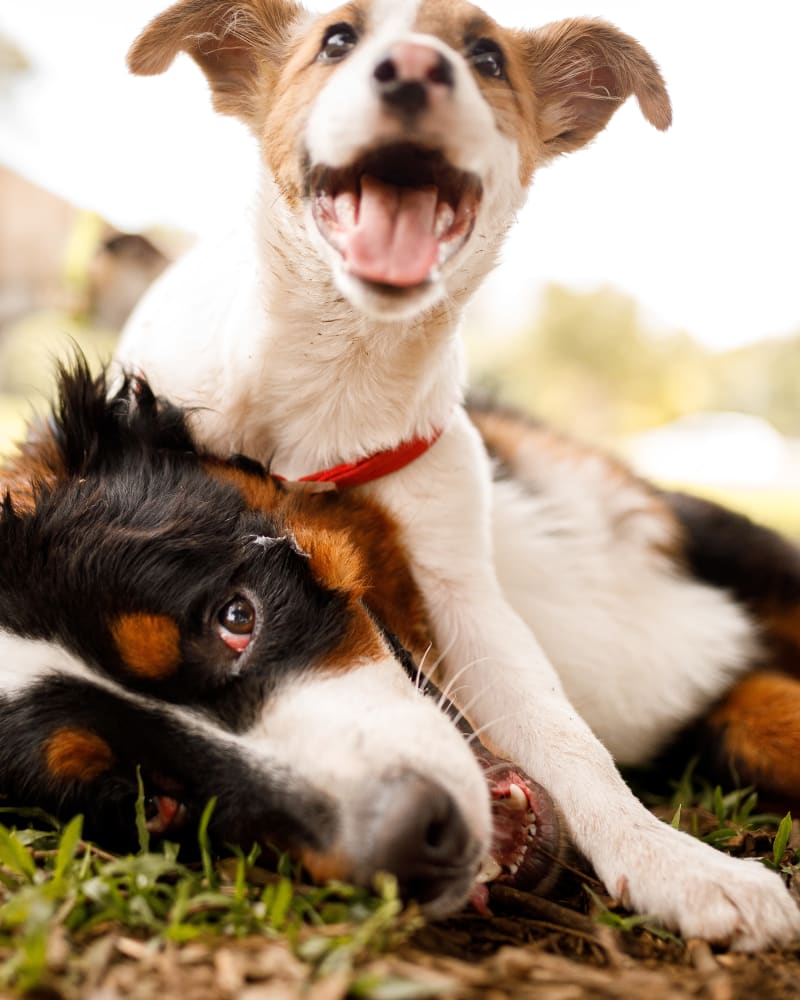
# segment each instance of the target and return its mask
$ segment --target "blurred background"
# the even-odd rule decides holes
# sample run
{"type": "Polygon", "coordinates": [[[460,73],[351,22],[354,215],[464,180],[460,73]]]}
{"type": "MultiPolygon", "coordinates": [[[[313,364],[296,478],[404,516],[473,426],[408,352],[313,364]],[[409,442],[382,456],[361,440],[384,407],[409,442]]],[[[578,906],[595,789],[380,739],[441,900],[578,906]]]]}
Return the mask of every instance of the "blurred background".
{"type": "MultiPolygon", "coordinates": [[[[674,101],[674,127],[664,135],[653,131],[629,101],[594,145],[542,170],[506,248],[502,266],[483,289],[465,323],[473,381],[580,437],[622,454],[648,477],[711,495],[800,537],[800,148],[797,119],[800,82],[795,67],[800,8],[779,1],[643,4],[638,0],[536,0],[490,0],[483,5],[504,23],[530,26],[574,15],[603,16],[640,40],[660,64],[674,101]]],[[[0,8],[0,454],[24,433],[25,422],[50,394],[54,362],[78,343],[98,363],[110,359],[120,326],[147,285],[200,235],[213,239],[247,198],[255,182],[255,150],[243,127],[213,114],[201,73],[183,56],[163,78],[131,79],[123,64],[126,47],[165,0],[28,0],[0,8]]]]}

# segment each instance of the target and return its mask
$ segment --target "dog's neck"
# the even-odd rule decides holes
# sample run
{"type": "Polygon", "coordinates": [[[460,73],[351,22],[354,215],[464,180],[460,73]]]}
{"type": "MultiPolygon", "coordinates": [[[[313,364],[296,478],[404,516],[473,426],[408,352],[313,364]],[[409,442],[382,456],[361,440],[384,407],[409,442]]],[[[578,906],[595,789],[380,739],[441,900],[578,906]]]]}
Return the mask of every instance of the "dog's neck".
{"type": "Polygon", "coordinates": [[[425,313],[406,321],[384,322],[359,314],[336,288],[329,271],[283,203],[272,201],[271,210],[260,212],[257,225],[258,257],[263,263],[261,290],[266,326],[249,367],[254,376],[243,401],[247,414],[246,448],[263,458],[269,458],[275,471],[292,479],[339,462],[353,461],[413,437],[425,437],[444,426],[463,397],[464,367],[458,327],[465,300],[482,275],[463,283],[463,290],[425,313]]]}

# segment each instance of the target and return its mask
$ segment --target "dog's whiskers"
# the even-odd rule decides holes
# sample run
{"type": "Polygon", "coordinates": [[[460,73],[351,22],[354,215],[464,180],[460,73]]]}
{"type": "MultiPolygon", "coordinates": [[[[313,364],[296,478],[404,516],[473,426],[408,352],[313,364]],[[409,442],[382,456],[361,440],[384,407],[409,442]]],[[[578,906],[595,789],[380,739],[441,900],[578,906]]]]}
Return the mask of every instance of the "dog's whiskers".
{"type": "Polygon", "coordinates": [[[502,715],[485,723],[468,734],[464,734],[466,741],[471,744],[474,740],[478,739],[481,733],[494,726],[502,724],[512,719],[518,718],[523,713],[519,710],[502,715]]]}
{"type": "Polygon", "coordinates": [[[463,717],[463,713],[459,710],[454,698],[458,693],[467,689],[467,685],[462,685],[453,692],[453,697],[447,699],[447,702],[443,705],[440,703],[438,707],[453,723],[457,725],[463,717]],[[456,710],[454,715],[449,714],[451,710],[456,710]]]}
{"type": "Polygon", "coordinates": [[[427,675],[423,674],[423,670],[426,659],[433,647],[433,643],[431,642],[422,655],[419,661],[414,679],[414,686],[417,691],[421,691],[427,684],[429,679],[427,675]]]}
{"type": "Polygon", "coordinates": [[[450,680],[446,686],[442,691],[439,702],[440,709],[444,702],[451,700],[450,695],[454,688],[455,683],[469,670],[478,664],[491,658],[487,656],[474,659],[464,664],[450,680]]]}
{"type": "Polygon", "coordinates": [[[453,646],[455,639],[454,639],[449,642],[447,646],[438,656],[427,673],[428,682],[435,683],[434,676],[436,672],[453,646]]]}
{"type": "Polygon", "coordinates": [[[505,760],[501,760],[496,763],[484,769],[483,773],[485,778],[489,778],[500,771],[509,769],[512,766],[510,762],[505,760]]]}
{"type": "Polygon", "coordinates": [[[485,685],[482,689],[475,693],[475,695],[458,711],[456,716],[453,719],[454,724],[458,725],[460,721],[466,717],[466,715],[476,702],[482,698],[488,689],[489,685],[485,685]]]}

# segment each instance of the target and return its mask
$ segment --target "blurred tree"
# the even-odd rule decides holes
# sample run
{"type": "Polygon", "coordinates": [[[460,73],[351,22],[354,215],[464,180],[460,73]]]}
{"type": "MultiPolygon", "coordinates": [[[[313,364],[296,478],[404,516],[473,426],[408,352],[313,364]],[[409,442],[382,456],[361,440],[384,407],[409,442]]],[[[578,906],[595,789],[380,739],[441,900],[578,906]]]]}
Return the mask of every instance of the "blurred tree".
{"type": "Polygon", "coordinates": [[[779,430],[788,435],[800,437],[800,334],[789,338],[764,341],[721,355],[716,361],[715,370],[719,373],[711,403],[717,408],[735,409],[763,415],[779,430]]]}
{"type": "Polygon", "coordinates": [[[582,436],[603,440],[660,423],[706,404],[710,391],[702,363],[703,351],[687,334],[654,335],[645,328],[638,305],[630,298],[609,288],[585,293],[554,285],[545,290],[535,322],[505,344],[505,349],[475,371],[476,381],[499,391],[503,399],[533,411],[582,436]]]}

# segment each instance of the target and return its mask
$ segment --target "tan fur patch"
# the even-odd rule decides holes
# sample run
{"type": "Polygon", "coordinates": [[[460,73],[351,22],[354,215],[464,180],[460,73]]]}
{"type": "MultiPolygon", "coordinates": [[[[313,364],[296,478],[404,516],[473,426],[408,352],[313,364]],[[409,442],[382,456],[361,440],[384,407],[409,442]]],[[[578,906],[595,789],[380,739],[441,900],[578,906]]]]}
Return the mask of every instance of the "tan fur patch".
{"type": "Polygon", "coordinates": [[[259,476],[253,473],[237,468],[217,459],[208,459],[203,462],[206,473],[220,481],[228,483],[236,488],[240,493],[246,505],[253,510],[271,511],[276,508],[281,488],[273,478],[268,476],[259,476]]]}
{"type": "Polygon", "coordinates": [[[311,530],[345,531],[350,545],[355,548],[360,561],[362,578],[366,584],[363,601],[397,636],[403,645],[416,657],[421,656],[430,644],[431,631],[424,603],[412,575],[407,554],[401,540],[399,528],[392,518],[375,503],[350,494],[315,494],[291,493],[286,498],[286,517],[288,523],[304,523],[311,530]]]}
{"type": "Polygon", "coordinates": [[[176,622],[168,616],[143,613],[131,613],[119,617],[111,626],[111,633],[124,664],[134,675],[149,680],[157,680],[171,675],[180,664],[180,631],[176,622]]]}
{"type": "MultiPolygon", "coordinates": [[[[431,632],[421,595],[413,579],[398,527],[391,517],[376,504],[353,494],[334,491],[317,492],[316,484],[298,485],[288,490],[269,477],[264,477],[214,461],[206,461],[206,473],[237,487],[249,508],[270,514],[294,536],[299,546],[312,557],[312,569],[320,583],[332,589],[353,594],[355,601],[362,600],[395,633],[403,645],[417,658],[429,648],[431,632]]],[[[351,649],[365,649],[365,643],[352,634],[345,644],[351,649]]],[[[374,627],[369,622],[370,648],[380,650],[374,627]]]]}
{"type": "Polygon", "coordinates": [[[331,74],[336,72],[337,64],[326,64],[317,60],[320,43],[326,28],[339,22],[350,22],[358,28],[363,24],[363,16],[357,3],[348,3],[306,25],[302,36],[293,40],[287,50],[279,74],[269,85],[264,81],[262,88],[265,115],[259,133],[262,144],[262,153],[288,206],[295,212],[302,208],[304,182],[298,150],[298,136],[303,135],[314,97],[321,91],[331,74]]]}
{"type": "MultiPolygon", "coordinates": [[[[657,521],[661,529],[659,542],[651,547],[654,551],[678,562],[682,561],[683,535],[678,521],[668,506],[650,484],[636,476],[627,465],[601,450],[583,444],[513,412],[496,409],[483,410],[479,407],[469,407],[470,418],[478,428],[490,452],[511,469],[523,482],[540,474],[542,469],[590,463],[599,471],[611,497],[621,490],[637,496],[637,504],[628,508],[625,516],[648,516],[657,521]]],[[[619,515],[615,524],[622,526],[623,517],[619,515]]]]}
{"type": "Polygon", "coordinates": [[[291,529],[294,538],[301,549],[309,555],[311,568],[317,580],[326,588],[350,595],[352,601],[358,601],[363,597],[368,585],[364,568],[359,552],[352,543],[348,530],[332,531],[328,529],[310,529],[307,525],[295,524],[291,529]]]}
{"type": "Polygon", "coordinates": [[[350,878],[352,870],[352,864],[349,858],[342,851],[335,849],[326,853],[317,852],[312,850],[305,850],[300,853],[300,861],[315,883],[322,884],[334,880],[346,882],[350,878]]]}
{"type": "Polygon", "coordinates": [[[297,492],[286,494],[285,523],[302,549],[309,553],[312,570],[322,585],[350,596],[349,625],[343,641],[326,659],[323,666],[338,670],[368,659],[377,659],[387,655],[384,640],[361,600],[393,632],[414,656],[422,656],[429,643],[430,629],[419,592],[414,584],[405,554],[399,544],[396,526],[375,504],[353,498],[350,494],[297,492]]]}
{"type": "Polygon", "coordinates": [[[721,732],[724,748],[744,784],[754,783],[762,791],[800,802],[800,681],[777,673],[766,672],[750,674],[738,683],[708,718],[708,724],[721,732]]]}
{"type": "Polygon", "coordinates": [[[0,467],[0,498],[10,493],[14,507],[22,513],[32,513],[35,507],[36,494],[41,487],[52,487],[57,480],[66,476],[60,451],[49,429],[41,425],[33,425],[29,430],[29,439],[18,446],[18,453],[10,459],[6,465],[0,467]]]}
{"type": "Polygon", "coordinates": [[[107,743],[97,734],[82,728],[61,728],[52,735],[46,744],[45,755],[47,767],[51,774],[60,779],[71,780],[91,781],[110,768],[113,761],[113,754],[107,743]]]}

